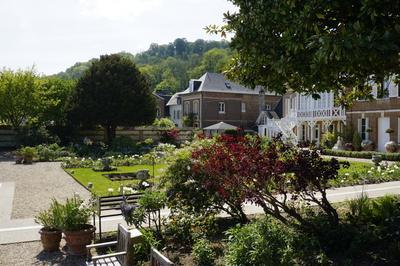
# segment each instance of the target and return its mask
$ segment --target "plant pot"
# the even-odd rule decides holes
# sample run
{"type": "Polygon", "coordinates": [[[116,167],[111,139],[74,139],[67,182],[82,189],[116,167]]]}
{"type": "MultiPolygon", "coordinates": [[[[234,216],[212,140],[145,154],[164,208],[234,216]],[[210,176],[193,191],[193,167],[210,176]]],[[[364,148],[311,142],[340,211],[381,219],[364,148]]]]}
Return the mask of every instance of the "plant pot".
{"type": "Polygon", "coordinates": [[[397,143],[393,141],[390,141],[385,144],[385,148],[388,153],[392,153],[396,152],[398,147],[397,143]]]}
{"type": "Polygon", "coordinates": [[[33,160],[33,156],[31,156],[27,155],[29,156],[24,156],[23,159],[23,163],[26,164],[32,164],[33,160]]]}
{"type": "Polygon", "coordinates": [[[67,250],[70,255],[75,255],[82,256],[86,255],[87,251],[86,250],[86,245],[87,245],[91,244],[95,230],[95,227],[87,224],[82,226],[83,229],[78,231],[64,231],[65,238],[68,249],[69,250],[67,250]]]}
{"type": "Polygon", "coordinates": [[[44,251],[51,252],[58,251],[60,246],[61,236],[62,238],[62,233],[60,230],[56,230],[52,231],[53,230],[47,230],[44,228],[42,228],[39,232],[39,233],[41,236],[41,240],[43,248],[44,251]]]}
{"type": "Polygon", "coordinates": [[[16,156],[15,159],[15,163],[18,164],[22,164],[23,162],[23,157],[21,156],[16,156]]]}

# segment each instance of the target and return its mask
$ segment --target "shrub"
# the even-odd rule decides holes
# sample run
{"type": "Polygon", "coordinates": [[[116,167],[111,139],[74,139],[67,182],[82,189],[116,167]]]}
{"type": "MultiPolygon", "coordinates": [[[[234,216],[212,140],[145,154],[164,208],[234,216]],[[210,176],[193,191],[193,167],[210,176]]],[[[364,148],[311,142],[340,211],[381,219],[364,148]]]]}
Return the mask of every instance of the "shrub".
{"type": "Polygon", "coordinates": [[[160,140],[163,143],[167,143],[176,145],[177,143],[178,145],[179,137],[179,130],[175,129],[170,129],[172,130],[169,130],[162,132],[160,140]]]}
{"type": "Polygon", "coordinates": [[[195,243],[193,247],[192,254],[195,261],[199,266],[209,266],[214,265],[214,262],[216,254],[211,244],[211,242],[205,239],[200,239],[195,242],[195,243]]]}
{"type": "Polygon", "coordinates": [[[381,155],[383,160],[395,161],[399,161],[400,159],[400,153],[385,153],[370,151],[355,151],[335,150],[325,149],[321,152],[326,155],[327,155],[343,157],[360,158],[372,159],[372,155],[381,155]]]}
{"type": "Polygon", "coordinates": [[[142,233],[144,241],[139,242],[141,243],[135,244],[133,246],[133,251],[132,255],[133,257],[134,265],[142,265],[149,260],[149,256],[151,247],[159,248],[160,246],[160,241],[158,241],[153,232],[149,229],[143,229],[144,228],[140,229],[141,234],[142,233]]]}
{"type": "Polygon", "coordinates": [[[321,141],[321,145],[324,149],[325,148],[331,149],[335,144],[337,140],[337,134],[332,132],[327,132],[323,134],[321,141]]]}
{"type": "Polygon", "coordinates": [[[361,150],[361,144],[362,140],[360,134],[358,132],[354,132],[352,142],[354,150],[359,151],[361,150]]]}
{"type": "Polygon", "coordinates": [[[110,146],[110,150],[114,152],[116,152],[124,154],[129,154],[134,153],[137,149],[137,148],[134,141],[128,136],[119,136],[114,139],[113,140],[110,146]]]}
{"type": "Polygon", "coordinates": [[[226,256],[225,258],[228,265],[285,265],[290,263],[295,255],[292,245],[293,243],[293,231],[287,227],[272,220],[268,219],[264,219],[241,227],[236,227],[227,231],[228,241],[226,256]]]}
{"type": "Polygon", "coordinates": [[[175,124],[174,123],[171,119],[167,118],[163,118],[159,119],[155,119],[154,123],[153,121],[153,126],[155,126],[161,128],[165,128],[170,129],[175,128],[175,124]]]}

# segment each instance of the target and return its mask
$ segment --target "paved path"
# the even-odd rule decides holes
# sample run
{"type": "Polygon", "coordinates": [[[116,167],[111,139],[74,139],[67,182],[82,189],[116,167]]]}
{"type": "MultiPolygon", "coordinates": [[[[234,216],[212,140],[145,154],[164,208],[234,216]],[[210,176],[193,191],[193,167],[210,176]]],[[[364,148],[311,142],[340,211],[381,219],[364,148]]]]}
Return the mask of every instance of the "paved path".
{"type": "MultiPolygon", "coordinates": [[[[331,202],[338,202],[358,197],[363,192],[367,194],[371,198],[383,196],[387,194],[400,194],[400,181],[396,181],[394,182],[390,182],[378,184],[373,184],[362,186],[354,186],[327,190],[328,198],[331,202]]],[[[23,219],[19,220],[15,220],[8,224],[4,225],[0,228],[0,244],[13,243],[29,241],[39,240],[39,236],[38,231],[41,227],[34,223],[32,219],[23,219]]],[[[103,219],[102,227],[104,232],[109,231],[115,231],[118,223],[124,223],[123,219],[118,217],[112,217],[103,219]]],[[[249,204],[245,204],[245,212],[248,214],[259,214],[264,212],[260,207],[249,204]]],[[[164,209],[160,214],[164,217],[168,216],[169,212],[169,209],[164,209]]]]}
{"type": "MultiPolygon", "coordinates": [[[[321,157],[326,158],[335,158],[339,160],[352,162],[356,162],[369,163],[373,164],[372,160],[371,159],[361,158],[346,157],[336,156],[325,155],[321,155],[321,157]]],[[[383,160],[382,163],[387,163],[389,165],[396,163],[399,163],[395,161],[389,161],[383,160]]]]}

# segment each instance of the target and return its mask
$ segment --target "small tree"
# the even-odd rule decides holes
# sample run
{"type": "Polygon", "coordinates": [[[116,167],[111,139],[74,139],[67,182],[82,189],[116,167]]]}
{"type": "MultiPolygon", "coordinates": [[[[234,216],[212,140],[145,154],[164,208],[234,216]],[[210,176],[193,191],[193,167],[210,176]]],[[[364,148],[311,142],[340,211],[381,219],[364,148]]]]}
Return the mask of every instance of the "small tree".
{"type": "Polygon", "coordinates": [[[195,211],[224,211],[244,222],[248,220],[243,208],[244,202],[250,202],[262,207],[265,213],[274,217],[285,224],[291,224],[291,218],[295,220],[304,228],[313,228],[312,224],[303,216],[296,206],[298,200],[318,206],[332,224],[337,225],[339,220],[338,215],[327,199],[326,194],[327,184],[330,179],[335,179],[340,166],[338,161],[334,159],[328,161],[321,158],[316,151],[302,150],[290,147],[277,139],[265,146],[259,137],[235,137],[222,135],[216,143],[199,148],[192,152],[192,160],[181,160],[172,165],[169,171],[176,174],[169,179],[172,185],[169,190],[171,202],[187,206],[195,211]]]}
{"type": "Polygon", "coordinates": [[[27,71],[19,70],[14,72],[10,70],[0,71],[0,120],[10,125],[15,129],[18,130],[24,122],[27,122],[33,118],[36,117],[38,104],[37,103],[37,99],[35,92],[39,86],[36,75],[33,70],[25,70],[27,71]]]}
{"type": "Polygon", "coordinates": [[[104,55],[98,60],[93,61],[92,65],[82,78],[78,81],[76,90],[71,101],[71,115],[75,121],[83,124],[90,125],[100,124],[105,129],[105,138],[107,143],[111,143],[114,137],[117,126],[137,126],[153,122],[156,115],[155,100],[148,84],[145,78],[139,71],[134,63],[130,60],[119,55],[104,55]]]}

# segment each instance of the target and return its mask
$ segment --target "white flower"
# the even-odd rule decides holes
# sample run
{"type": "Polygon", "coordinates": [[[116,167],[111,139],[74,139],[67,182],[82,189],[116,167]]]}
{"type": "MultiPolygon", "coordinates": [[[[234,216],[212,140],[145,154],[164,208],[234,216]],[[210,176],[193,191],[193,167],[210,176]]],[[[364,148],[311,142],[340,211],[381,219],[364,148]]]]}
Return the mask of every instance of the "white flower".
{"type": "Polygon", "coordinates": [[[372,174],[372,170],[371,172],[370,170],[366,173],[371,174],[372,174]]]}
{"type": "Polygon", "coordinates": [[[382,170],[380,166],[378,166],[377,169],[377,170],[380,174],[382,170]]]}
{"type": "Polygon", "coordinates": [[[393,168],[398,169],[400,168],[396,165],[394,165],[393,168]]]}
{"type": "Polygon", "coordinates": [[[349,176],[350,174],[349,173],[345,173],[345,176],[349,176]]]}
{"type": "Polygon", "coordinates": [[[113,193],[114,191],[114,189],[112,188],[108,188],[108,190],[106,190],[110,193],[113,193]]]}
{"type": "Polygon", "coordinates": [[[375,170],[375,167],[371,167],[371,170],[375,170]]]}
{"type": "Polygon", "coordinates": [[[191,167],[189,166],[187,166],[187,170],[190,171],[191,169],[191,167]]]}

